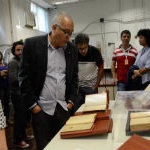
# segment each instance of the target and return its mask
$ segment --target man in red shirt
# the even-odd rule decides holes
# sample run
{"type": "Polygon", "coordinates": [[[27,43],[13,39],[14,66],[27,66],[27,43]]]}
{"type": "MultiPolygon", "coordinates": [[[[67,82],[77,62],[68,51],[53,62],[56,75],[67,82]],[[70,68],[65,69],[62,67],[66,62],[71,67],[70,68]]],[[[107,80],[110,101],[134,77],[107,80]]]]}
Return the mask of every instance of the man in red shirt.
{"type": "Polygon", "coordinates": [[[136,49],[131,45],[130,44],[131,35],[130,31],[126,30],[125,30],[121,32],[121,38],[122,44],[118,47],[120,48],[116,48],[113,55],[111,68],[113,77],[115,83],[117,83],[117,90],[120,91],[126,91],[127,89],[127,74],[129,70],[129,69],[134,63],[136,59],[136,57],[138,53],[136,49]]]}

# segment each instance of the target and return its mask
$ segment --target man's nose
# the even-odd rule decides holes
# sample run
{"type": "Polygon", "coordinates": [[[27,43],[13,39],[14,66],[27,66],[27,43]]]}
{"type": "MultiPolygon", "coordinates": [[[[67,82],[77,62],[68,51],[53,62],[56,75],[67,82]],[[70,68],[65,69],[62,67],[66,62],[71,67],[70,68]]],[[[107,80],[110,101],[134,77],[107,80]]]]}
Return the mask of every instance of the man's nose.
{"type": "Polygon", "coordinates": [[[71,35],[66,35],[67,42],[68,41],[69,41],[71,37],[71,35]]]}

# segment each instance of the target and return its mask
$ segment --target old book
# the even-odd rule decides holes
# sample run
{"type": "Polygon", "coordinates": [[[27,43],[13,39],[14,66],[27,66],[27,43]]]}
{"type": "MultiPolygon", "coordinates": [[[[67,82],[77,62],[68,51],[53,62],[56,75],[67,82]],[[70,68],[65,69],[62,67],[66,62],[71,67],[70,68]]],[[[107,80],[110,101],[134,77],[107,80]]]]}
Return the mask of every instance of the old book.
{"type": "Polygon", "coordinates": [[[139,131],[150,130],[150,113],[148,112],[138,112],[136,113],[131,113],[130,116],[130,130],[133,131],[139,131]]]}
{"type": "Polygon", "coordinates": [[[97,114],[95,113],[96,114],[92,114],[86,115],[76,116],[70,117],[70,118],[66,123],[66,124],[62,130],[61,132],[63,133],[64,132],[69,132],[78,131],[82,131],[91,129],[95,121],[96,117],[97,114]]]}
{"type": "Polygon", "coordinates": [[[130,119],[133,119],[146,117],[150,117],[150,112],[134,112],[130,114],[130,119]]]}
{"type": "MultiPolygon", "coordinates": [[[[90,136],[94,135],[105,134],[112,132],[113,123],[111,118],[110,117],[111,111],[109,110],[105,112],[98,112],[96,116],[96,118],[91,128],[89,129],[82,130],[78,131],[72,131],[64,132],[60,132],[60,135],[62,139],[65,139],[79,137],[90,136]]],[[[82,112],[83,113],[79,112],[81,113],[76,113],[77,117],[78,116],[86,114],[82,112]]]]}
{"type": "Polygon", "coordinates": [[[150,141],[144,138],[142,138],[142,137],[135,134],[131,137],[131,138],[124,143],[120,148],[117,149],[120,150],[150,150],[150,141]]]}
{"type": "Polygon", "coordinates": [[[107,93],[105,92],[101,93],[89,95],[86,95],[85,99],[85,103],[84,112],[91,111],[95,111],[106,110],[107,106],[107,93]]]}

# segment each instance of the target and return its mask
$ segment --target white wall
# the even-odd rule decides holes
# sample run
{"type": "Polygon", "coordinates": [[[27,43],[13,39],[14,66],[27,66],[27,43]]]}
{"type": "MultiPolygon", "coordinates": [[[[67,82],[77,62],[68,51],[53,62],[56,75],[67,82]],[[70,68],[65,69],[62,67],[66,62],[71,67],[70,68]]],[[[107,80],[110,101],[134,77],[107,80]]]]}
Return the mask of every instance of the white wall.
{"type": "Polygon", "coordinates": [[[9,12],[9,8],[8,1],[6,0],[0,0],[0,45],[10,44],[12,39],[11,38],[11,28],[10,21],[9,12]]]}
{"type": "Polygon", "coordinates": [[[46,33],[36,30],[35,30],[25,27],[25,11],[30,11],[30,0],[0,0],[0,45],[4,44],[8,44],[8,45],[12,44],[12,42],[22,39],[43,34],[45,34],[46,33]],[[9,1],[10,3],[10,10],[9,7],[9,1]],[[11,21],[12,19],[12,23],[11,21]],[[11,33],[12,31],[12,35],[11,33]]]}
{"type": "MultiPolygon", "coordinates": [[[[52,17],[58,12],[66,12],[71,15],[74,21],[75,25],[75,33],[83,32],[89,34],[90,38],[90,43],[102,49],[102,54],[106,62],[105,66],[108,67],[111,60],[109,59],[112,54],[112,51],[108,45],[108,43],[115,43],[116,48],[120,43],[120,32],[125,29],[131,30],[132,35],[131,44],[133,44],[138,50],[142,48],[137,41],[139,40],[134,38],[140,28],[150,28],[150,0],[88,0],[81,2],[72,4],[60,5],[57,9],[50,12],[49,23],[49,28],[50,28],[52,17]],[[106,20],[105,23],[100,23],[98,19],[103,18],[106,20]]],[[[5,44],[10,44],[14,41],[27,38],[28,37],[44,34],[46,34],[36,30],[32,30],[28,28],[24,27],[25,21],[24,12],[30,9],[30,0],[0,0],[0,45],[5,44]],[[10,16],[9,12],[10,10],[12,17],[12,26],[11,23],[10,16]],[[10,3],[10,7],[11,9],[9,10],[9,1],[10,3]]]]}
{"type": "Polygon", "coordinates": [[[116,48],[121,42],[120,41],[120,34],[122,30],[126,29],[130,30],[132,35],[131,44],[133,44],[138,50],[142,48],[139,44],[138,39],[135,39],[135,36],[140,28],[150,28],[150,0],[86,0],[88,1],[77,3],[64,5],[60,5],[56,10],[51,13],[50,20],[54,15],[55,13],[60,12],[66,12],[71,15],[73,19],[75,24],[75,33],[81,32],[86,27],[87,27],[85,31],[83,32],[89,34],[91,39],[90,43],[94,45],[102,48],[102,52],[103,56],[107,61],[106,67],[107,66],[111,63],[107,60],[112,53],[112,51],[106,51],[109,49],[108,44],[108,42],[113,43],[115,43],[116,48]],[[105,20],[109,20],[102,24],[99,21],[100,18],[104,18],[105,20]],[[144,19],[144,18],[148,18],[149,19],[144,19]],[[86,26],[89,25],[88,27],[86,26]]]}
{"type": "Polygon", "coordinates": [[[25,13],[26,11],[30,11],[30,0],[0,0],[0,51],[3,53],[4,57],[4,62],[8,64],[9,58],[10,60],[9,56],[12,43],[21,39],[23,39],[23,40],[29,37],[41,35],[46,33],[36,30],[35,30],[25,27],[25,13]]]}
{"type": "Polygon", "coordinates": [[[45,34],[46,33],[36,30],[35,30],[25,27],[25,11],[30,11],[30,2],[32,1],[28,0],[10,0],[12,1],[11,6],[12,6],[14,11],[13,14],[14,14],[13,16],[15,32],[14,34],[15,36],[15,40],[25,39],[26,38],[39,35],[45,34]]]}

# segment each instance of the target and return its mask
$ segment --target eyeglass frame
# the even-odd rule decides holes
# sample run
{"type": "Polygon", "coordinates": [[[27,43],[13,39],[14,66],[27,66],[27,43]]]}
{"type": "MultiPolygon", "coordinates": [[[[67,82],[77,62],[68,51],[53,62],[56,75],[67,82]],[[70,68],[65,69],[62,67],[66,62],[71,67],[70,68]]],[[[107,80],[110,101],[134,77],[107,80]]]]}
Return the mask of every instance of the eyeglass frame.
{"type": "Polygon", "coordinates": [[[74,31],[73,31],[70,33],[66,32],[65,29],[64,29],[60,26],[61,25],[55,24],[66,36],[70,36],[71,37],[73,33],[74,35],[74,31]]]}
{"type": "Polygon", "coordinates": [[[83,48],[78,48],[79,51],[88,50],[88,46],[87,46],[83,48]]]}

